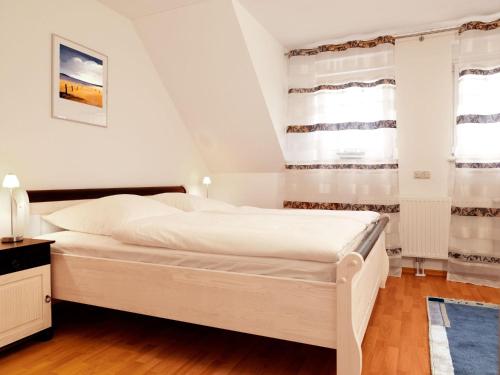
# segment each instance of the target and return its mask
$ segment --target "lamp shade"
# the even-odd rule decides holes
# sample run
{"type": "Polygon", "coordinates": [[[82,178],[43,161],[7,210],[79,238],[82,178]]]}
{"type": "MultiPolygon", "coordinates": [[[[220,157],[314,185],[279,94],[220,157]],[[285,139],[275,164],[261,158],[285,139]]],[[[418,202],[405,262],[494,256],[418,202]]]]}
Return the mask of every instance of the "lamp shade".
{"type": "Polygon", "coordinates": [[[21,185],[20,184],[19,180],[16,175],[12,174],[8,174],[4,177],[2,185],[5,188],[17,188],[21,185]]]}
{"type": "Polygon", "coordinates": [[[204,176],[206,177],[203,177],[202,183],[205,185],[210,185],[212,182],[210,177],[208,176],[204,176]]]}

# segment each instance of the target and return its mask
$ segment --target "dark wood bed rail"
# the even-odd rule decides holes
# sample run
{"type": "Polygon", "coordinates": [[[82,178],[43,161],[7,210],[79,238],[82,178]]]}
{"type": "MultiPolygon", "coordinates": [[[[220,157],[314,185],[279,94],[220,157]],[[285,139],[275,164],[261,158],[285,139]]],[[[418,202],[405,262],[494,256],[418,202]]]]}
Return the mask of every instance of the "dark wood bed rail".
{"type": "Polygon", "coordinates": [[[40,190],[31,190],[27,191],[30,202],[42,202],[57,201],[76,200],[95,199],[118,194],[132,194],[144,196],[165,193],[187,193],[187,192],[184,186],[158,186],[156,187],[135,187],[113,188],[81,189],[40,190]]]}
{"type": "Polygon", "coordinates": [[[387,225],[389,221],[389,216],[382,216],[376,223],[372,229],[366,234],[355,251],[360,254],[365,261],[368,256],[382,233],[387,225]]]}

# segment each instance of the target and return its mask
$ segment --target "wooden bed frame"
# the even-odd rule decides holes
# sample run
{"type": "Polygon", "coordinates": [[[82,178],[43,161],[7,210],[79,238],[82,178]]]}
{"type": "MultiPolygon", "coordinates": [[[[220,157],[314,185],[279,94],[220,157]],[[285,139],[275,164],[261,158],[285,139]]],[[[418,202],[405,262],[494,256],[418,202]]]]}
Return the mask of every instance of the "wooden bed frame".
{"type": "MultiPolygon", "coordinates": [[[[380,287],[384,287],[389,267],[385,248],[384,229],[388,221],[388,217],[381,217],[356,250],[343,257],[336,265],[336,282],[321,282],[164,265],[61,254],[52,254],[52,294],[54,298],[209,326],[337,349],[337,375],[360,375],[362,364],[361,344],[380,287]]],[[[27,191],[31,202],[53,202],[96,198],[116,194],[129,194],[148,195],[166,192],[187,192],[182,186],[160,187],[27,191]]]]}

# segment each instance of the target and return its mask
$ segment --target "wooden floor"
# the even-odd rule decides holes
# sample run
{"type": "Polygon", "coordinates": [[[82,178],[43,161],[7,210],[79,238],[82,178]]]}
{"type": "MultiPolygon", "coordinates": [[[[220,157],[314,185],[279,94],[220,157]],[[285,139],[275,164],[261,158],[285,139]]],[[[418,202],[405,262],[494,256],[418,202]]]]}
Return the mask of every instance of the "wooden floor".
{"type": "MultiPolygon", "coordinates": [[[[219,374],[294,374],[307,375],[335,374],[335,351],[316,347],[142,316],[74,304],[62,303],[55,307],[56,335],[50,342],[30,342],[0,354],[0,375],[29,374],[86,374],[219,374]]],[[[363,345],[365,375],[415,374],[422,375],[429,374],[429,357],[427,339],[427,323],[425,299],[427,295],[500,303],[500,290],[457,283],[448,282],[442,277],[432,276],[424,278],[416,278],[409,274],[400,278],[390,278],[386,289],[380,292],[363,345]]]]}

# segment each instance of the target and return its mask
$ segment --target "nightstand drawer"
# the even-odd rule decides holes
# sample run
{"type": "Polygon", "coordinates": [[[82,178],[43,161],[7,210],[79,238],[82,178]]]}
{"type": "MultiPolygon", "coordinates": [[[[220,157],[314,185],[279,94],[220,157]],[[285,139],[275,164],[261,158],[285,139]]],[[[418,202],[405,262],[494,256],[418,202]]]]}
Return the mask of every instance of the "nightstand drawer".
{"type": "Polygon", "coordinates": [[[45,265],[50,264],[50,243],[40,244],[35,246],[31,246],[16,248],[0,251],[0,275],[4,275],[12,272],[16,272],[45,265]]]}
{"type": "Polygon", "coordinates": [[[51,292],[50,281],[50,265],[46,265],[0,276],[0,347],[4,346],[25,337],[50,327],[51,325],[51,309],[50,296],[51,292]]]}

